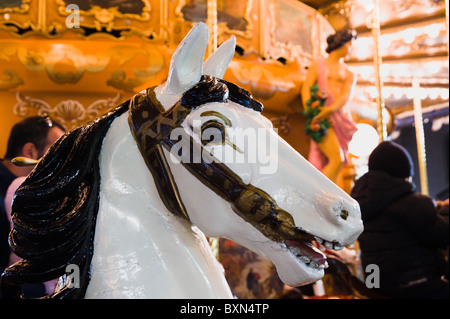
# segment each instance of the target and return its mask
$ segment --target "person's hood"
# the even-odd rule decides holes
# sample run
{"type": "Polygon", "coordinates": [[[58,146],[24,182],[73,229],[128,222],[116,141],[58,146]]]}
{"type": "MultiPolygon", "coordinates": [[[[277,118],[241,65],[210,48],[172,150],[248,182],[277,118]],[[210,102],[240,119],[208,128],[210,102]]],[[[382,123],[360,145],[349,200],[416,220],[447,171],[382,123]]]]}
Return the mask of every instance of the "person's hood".
{"type": "Polygon", "coordinates": [[[415,185],[401,178],[395,178],[382,171],[370,171],[355,182],[355,185],[351,193],[352,197],[357,200],[360,205],[363,220],[369,219],[395,200],[407,194],[415,192],[415,185]]]}

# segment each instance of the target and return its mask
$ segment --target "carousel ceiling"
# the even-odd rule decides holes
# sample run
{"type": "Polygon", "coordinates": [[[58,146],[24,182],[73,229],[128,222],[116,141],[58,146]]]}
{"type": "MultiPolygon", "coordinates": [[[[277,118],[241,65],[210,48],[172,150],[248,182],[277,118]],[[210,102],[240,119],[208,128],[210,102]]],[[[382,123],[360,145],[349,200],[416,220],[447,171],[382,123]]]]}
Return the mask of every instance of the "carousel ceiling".
{"type": "MultiPolygon", "coordinates": [[[[0,0],[0,92],[14,96],[12,103],[16,112],[43,106],[39,109],[75,109],[83,113],[126,98],[145,87],[161,83],[166,77],[169,59],[174,48],[196,21],[211,23],[210,17],[216,15],[217,22],[216,46],[232,35],[236,35],[238,47],[236,61],[227,74],[234,81],[248,89],[268,107],[287,113],[292,112],[306,68],[314,56],[323,52],[326,36],[335,30],[345,27],[357,29],[359,36],[347,61],[359,78],[352,103],[354,111],[359,117],[375,119],[377,115],[375,98],[378,93],[374,86],[375,70],[373,66],[374,45],[371,30],[371,14],[373,10],[373,0],[343,0],[339,1],[319,0],[216,0],[217,6],[213,14],[208,0],[23,0],[0,0]],[[77,5],[80,15],[72,20],[70,7],[73,3],[77,5]]],[[[383,82],[382,94],[388,108],[396,115],[411,111],[414,93],[419,92],[423,107],[434,107],[446,104],[448,113],[448,44],[444,0],[379,0],[381,23],[380,53],[383,61],[380,71],[383,82]],[[411,89],[412,78],[418,78],[421,86],[419,91],[411,89]]]]}
{"type": "MultiPolygon", "coordinates": [[[[212,27],[210,0],[117,0],[113,1],[97,0],[0,0],[0,92],[16,93],[15,114],[24,109],[28,102],[30,111],[37,105],[51,105],[55,103],[43,100],[44,91],[47,100],[56,95],[72,96],[76,92],[77,98],[97,95],[115,100],[118,92],[125,98],[144,88],[162,83],[167,75],[170,57],[178,43],[196,22],[204,21],[212,27]]],[[[283,106],[292,113],[289,104],[294,100],[298,101],[298,91],[306,66],[313,56],[323,51],[323,43],[332,30],[326,19],[315,10],[295,0],[245,0],[218,0],[215,11],[217,31],[210,49],[221,43],[232,35],[236,36],[238,46],[235,63],[230,68],[229,76],[241,86],[247,86],[270,110],[272,103],[269,99],[286,101],[283,106]]]]}
{"type": "MultiPolygon", "coordinates": [[[[445,10],[445,0],[378,0],[379,6],[380,27],[379,52],[383,61],[379,70],[383,84],[382,95],[386,105],[392,112],[400,118],[412,112],[414,95],[418,93],[422,106],[434,114],[444,114],[448,116],[449,82],[448,41],[448,29],[445,10]],[[412,86],[413,79],[417,79],[420,84],[419,90],[414,90],[412,86]]],[[[335,29],[349,27],[358,31],[359,36],[347,61],[358,76],[358,85],[356,95],[354,99],[356,109],[361,102],[367,103],[374,100],[378,93],[374,85],[375,73],[373,58],[373,53],[375,49],[372,31],[372,19],[374,8],[374,0],[342,0],[338,1],[318,0],[303,0],[303,2],[314,7],[325,16],[335,29]]]]}

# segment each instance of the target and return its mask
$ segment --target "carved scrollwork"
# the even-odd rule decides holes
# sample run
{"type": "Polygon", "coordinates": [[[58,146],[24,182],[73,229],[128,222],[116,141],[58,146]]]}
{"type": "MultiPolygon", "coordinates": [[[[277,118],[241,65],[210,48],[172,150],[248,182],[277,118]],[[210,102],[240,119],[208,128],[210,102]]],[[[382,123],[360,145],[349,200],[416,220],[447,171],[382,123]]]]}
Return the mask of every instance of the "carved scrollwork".
{"type": "Polygon", "coordinates": [[[25,13],[29,11],[29,5],[31,0],[16,0],[14,1],[1,1],[0,4],[0,13],[4,14],[5,13],[12,13],[10,12],[17,13],[25,13]]]}
{"type": "Polygon", "coordinates": [[[150,17],[151,6],[148,0],[126,0],[120,1],[88,0],[57,0],[58,10],[61,15],[67,15],[66,8],[68,5],[73,4],[77,5],[83,15],[90,16],[94,16],[98,23],[103,24],[108,24],[116,18],[124,18],[133,19],[141,21],[148,21],[150,17]]]}
{"type": "Polygon", "coordinates": [[[57,6],[58,14],[65,17],[70,13],[65,9],[70,5],[75,5],[78,9],[78,13],[82,19],[79,27],[73,30],[87,37],[94,35],[101,35],[113,38],[121,38],[125,35],[135,33],[147,39],[153,39],[156,35],[142,25],[139,26],[132,22],[133,20],[139,23],[148,23],[150,22],[152,8],[149,0],[130,0],[116,1],[94,0],[56,0],[57,6]]]}
{"type": "Polygon", "coordinates": [[[0,77],[0,90],[5,90],[9,89],[14,88],[24,83],[23,82],[23,81],[19,76],[15,70],[11,69],[4,69],[0,77]]]}
{"type": "Polygon", "coordinates": [[[272,123],[275,128],[278,128],[279,132],[283,134],[284,135],[288,135],[290,132],[291,128],[289,122],[289,115],[287,114],[285,115],[280,116],[276,117],[271,117],[270,119],[272,123]]]}
{"type": "Polygon", "coordinates": [[[88,106],[85,106],[78,101],[69,99],[60,102],[54,106],[52,106],[43,100],[23,95],[20,91],[16,93],[16,98],[18,102],[14,105],[13,110],[14,114],[23,117],[32,115],[34,113],[38,115],[42,115],[46,114],[62,124],[68,129],[72,129],[99,116],[103,112],[112,108],[120,102],[121,94],[119,93],[111,98],[101,99],[94,102],[88,106]]]}
{"type": "Polygon", "coordinates": [[[159,28],[155,28],[154,23],[150,23],[151,19],[152,8],[149,0],[122,0],[118,1],[98,0],[36,0],[32,2],[28,0],[0,0],[0,29],[5,30],[15,37],[21,38],[36,35],[43,36],[47,38],[59,38],[67,31],[78,33],[81,37],[102,36],[112,39],[123,38],[131,34],[136,34],[147,40],[152,40],[163,35],[154,32],[159,28]],[[79,23],[75,26],[68,22],[74,15],[79,23]]]}

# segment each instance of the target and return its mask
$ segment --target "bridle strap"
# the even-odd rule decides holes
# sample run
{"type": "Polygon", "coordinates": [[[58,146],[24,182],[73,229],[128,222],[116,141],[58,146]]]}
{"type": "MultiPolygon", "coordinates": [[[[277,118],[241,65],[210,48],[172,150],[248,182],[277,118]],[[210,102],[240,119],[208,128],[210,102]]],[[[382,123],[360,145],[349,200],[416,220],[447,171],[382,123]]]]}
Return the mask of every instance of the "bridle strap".
{"type": "Polygon", "coordinates": [[[168,210],[177,215],[189,220],[189,217],[182,201],[168,163],[163,153],[162,146],[168,146],[163,141],[169,139],[171,133],[174,128],[179,127],[189,113],[194,109],[198,107],[198,95],[205,95],[201,100],[207,100],[208,102],[223,101],[225,95],[224,92],[228,92],[225,84],[220,84],[222,90],[213,90],[217,85],[219,79],[210,76],[204,75],[199,83],[192,88],[191,92],[195,90],[196,94],[184,94],[181,100],[176,103],[170,109],[166,111],[156,97],[155,88],[151,88],[134,96],[131,101],[129,115],[129,123],[133,135],[149,169],[153,175],[158,192],[163,202],[168,210]]]}
{"type": "MultiPolygon", "coordinates": [[[[169,166],[163,152],[161,145],[161,141],[165,136],[169,135],[174,126],[178,121],[172,124],[170,115],[177,112],[164,112],[164,109],[155,96],[154,88],[149,88],[145,94],[139,94],[134,97],[130,105],[129,120],[131,130],[143,157],[149,169],[153,176],[158,193],[167,209],[174,214],[189,220],[189,217],[180,196],[179,191],[175,182],[169,166]]],[[[188,113],[182,112],[181,122],[188,113]]]]}
{"type": "MultiPolygon", "coordinates": [[[[190,137],[190,145],[201,148],[202,155],[200,161],[180,161],[183,166],[194,176],[207,187],[213,191],[222,198],[230,203],[235,213],[251,224],[260,231],[267,237],[275,241],[280,242],[286,239],[298,239],[300,236],[311,240],[310,236],[295,227],[295,223],[291,215],[279,207],[270,195],[261,189],[249,184],[244,183],[242,179],[226,165],[216,160],[207,152],[203,152],[204,148],[196,142],[190,137]]],[[[169,150],[178,142],[170,140],[168,136],[162,142],[165,148],[169,150]]]]}
{"type": "MultiPolygon", "coordinates": [[[[268,238],[280,242],[286,239],[297,239],[302,237],[310,239],[311,236],[295,227],[295,223],[291,215],[279,207],[271,196],[262,190],[250,184],[245,184],[241,178],[226,165],[214,159],[212,155],[205,151],[204,147],[189,136],[188,140],[189,144],[184,147],[197,148],[197,154],[201,154],[201,161],[179,160],[182,164],[191,174],[225,200],[229,202],[236,213],[263,233],[268,238]]],[[[170,152],[179,141],[171,141],[170,134],[174,128],[179,127],[189,113],[199,105],[193,106],[183,102],[183,98],[166,112],[157,99],[154,91],[151,87],[146,93],[135,97],[130,107],[129,123],[140,150],[154,178],[160,197],[170,212],[190,220],[180,196],[169,166],[163,153],[162,146],[170,152]]],[[[207,94],[202,90],[202,94],[207,94]]],[[[202,194],[197,194],[199,198],[202,194]]]]}

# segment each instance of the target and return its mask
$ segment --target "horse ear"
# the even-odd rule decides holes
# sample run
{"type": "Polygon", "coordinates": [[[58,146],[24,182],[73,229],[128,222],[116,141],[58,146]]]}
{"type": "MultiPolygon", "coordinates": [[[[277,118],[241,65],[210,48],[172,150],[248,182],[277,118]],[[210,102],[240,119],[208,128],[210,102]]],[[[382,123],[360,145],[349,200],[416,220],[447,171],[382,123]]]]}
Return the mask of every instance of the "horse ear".
{"type": "Polygon", "coordinates": [[[219,78],[223,77],[230,62],[234,55],[235,51],[236,43],[236,39],[234,35],[218,47],[203,64],[203,74],[208,75],[214,76],[219,78]]]}
{"type": "Polygon", "coordinates": [[[199,22],[192,28],[179,45],[172,56],[169,71],[168,78],[166,84],[158,87],[157,93],[157,97],[164,107],[169,107],[178,100],[180,94],[186,91],[199,82],[203,72],[203,63],[208,41],[209,34],[208,29],[205,23],[199,22]]]}

